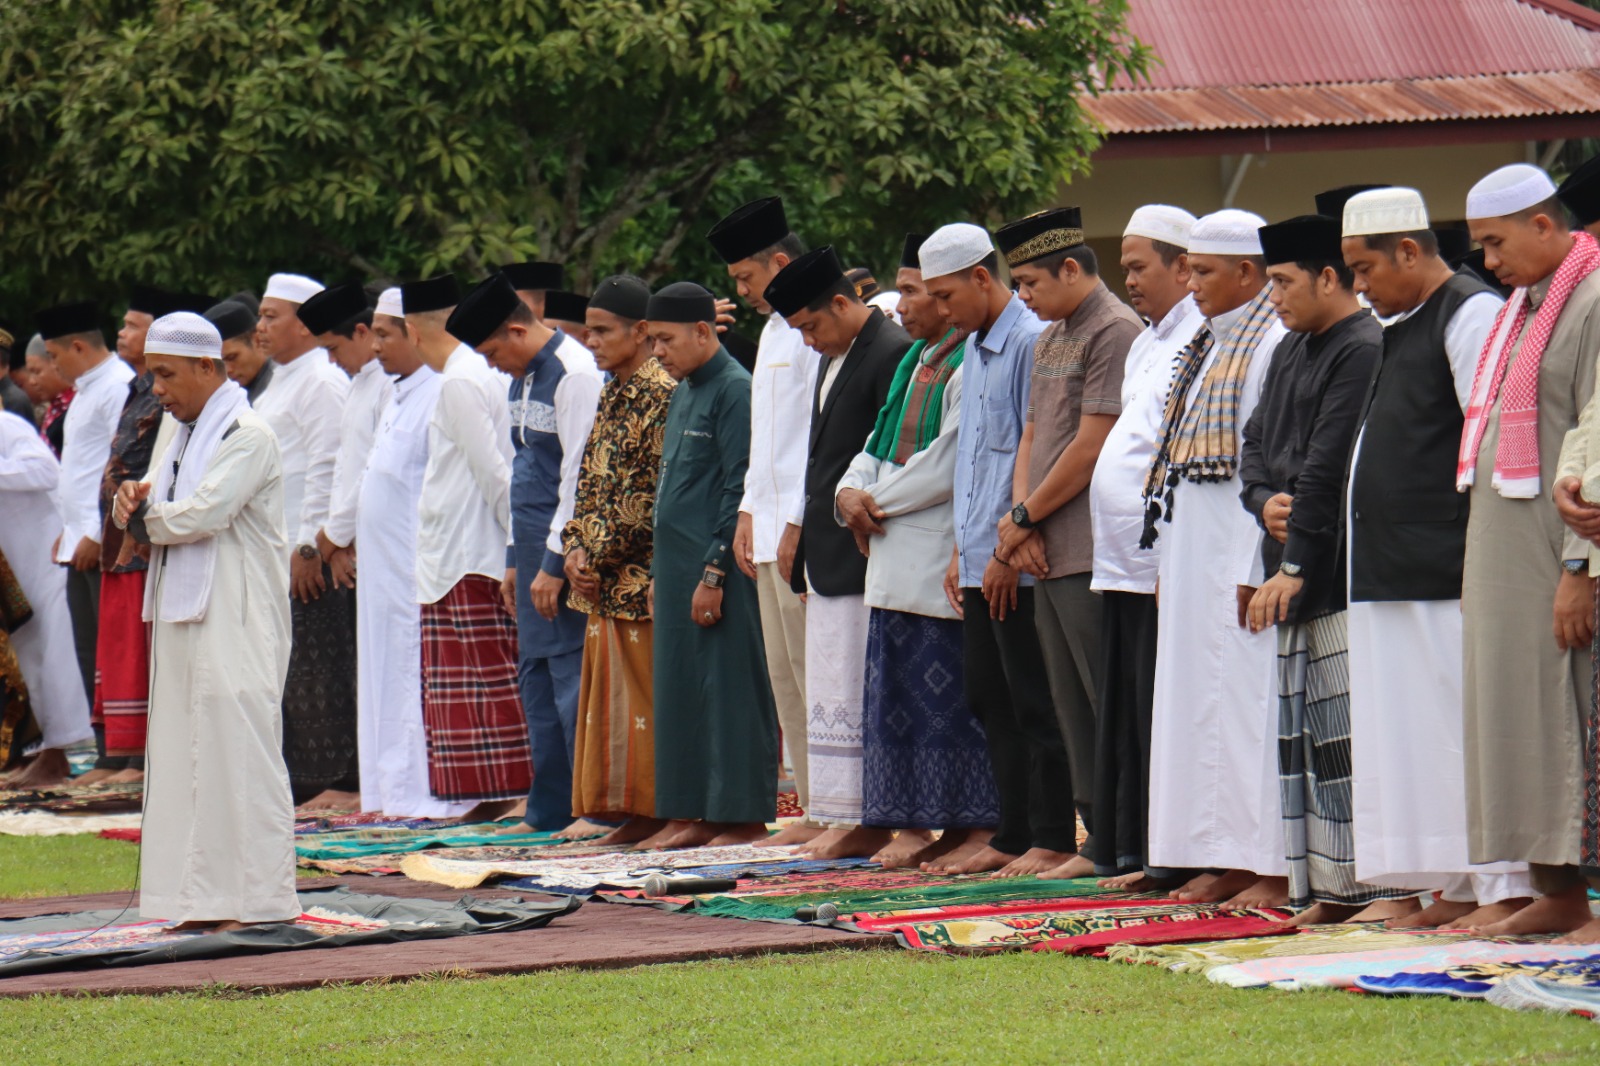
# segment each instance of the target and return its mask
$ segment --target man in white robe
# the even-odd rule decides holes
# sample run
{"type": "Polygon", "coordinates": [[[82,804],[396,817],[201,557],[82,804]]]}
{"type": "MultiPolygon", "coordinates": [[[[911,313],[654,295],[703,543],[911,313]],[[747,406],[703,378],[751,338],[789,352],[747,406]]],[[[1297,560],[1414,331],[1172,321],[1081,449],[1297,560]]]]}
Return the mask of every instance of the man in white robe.
{"type": "Polygon", "coordinates": [[[290,782],[281,749],[283,688],[289,664],[291,632],[281,467],[276,439],[263,418],[251,411],[243,389],[226,378],[218,330],[198,314],[178,312],[155,321],[146,339],[146,355],[155,394],[182,426],[151,481],[122,483],[112,517],[132,535],[123,552],[131,555],[134,541],[154,545],[143,617],[152,624],[150,716],[141,869],[141,917],[180,921],[180,928],[235,929],[251,923],[289,921],[298,916],[290,782]]]}
{"type": "Polygon", "coordinates": [[[0,412],[0,537],[0,549],[27,598],[33,613],[31,619],[11,633],[11,643],[28,689],[31,707],[42,733],[40,759],[56,764],[60,776],[66,775],[65,747],[91,737],[89,706],[79,679],[66,594],[68,572],[53,561],[49,550],[61,523],[53,497],[59,481],[59,462],[32,424],[9,412],[0,412]]]}
{"type": "Polygon", "coordinates": [[[472,804],[438,799],[429,793],[427,744],[422,712],[421,610],[416,593],[418,507],[429,450],[429,426],[439,394],[441,376],[427,365],[406,331],[399,288],[390,288],[381,295],[372,322],[373,345],[383,373],[396,375],[392,398],[382,413],[360,483],[360,500],[355,512],[355,539],[361,546],[361,572],[356,588],[358,611],[358,730],[363,810],[403,817],[445,818],[464,814],[472,804]]]}
{"type": "Polygon", "coordinates": [[[1189,250],[1190,289],[1206,322],[1178,359],[1177,376],[1164,414],[1161,444],[1146,493],[1161,515],[1147,527],[1144,542],[1163,541],[1158,583],[1160,608],[1150,764],[1149,863],[1160,867],[1209,869],[1173,894],[1179,899],[1230,902],[1244,908],[1287,903],[1286,859],[1280,814],[1276,728],[1275,646],[1271,635],[1245,629],[1244,607],[1260,582],[1259,526],[1239,505],[1236,469],[1241,433],[1256,405],[1273,352],[1286,331],[1270,309],[1258,233],[1263,219],[1232,208],[1203,217],[1193,225],[1189,250]],[[1215,416],[1232,405],[1232,420],[1215,416]]]}

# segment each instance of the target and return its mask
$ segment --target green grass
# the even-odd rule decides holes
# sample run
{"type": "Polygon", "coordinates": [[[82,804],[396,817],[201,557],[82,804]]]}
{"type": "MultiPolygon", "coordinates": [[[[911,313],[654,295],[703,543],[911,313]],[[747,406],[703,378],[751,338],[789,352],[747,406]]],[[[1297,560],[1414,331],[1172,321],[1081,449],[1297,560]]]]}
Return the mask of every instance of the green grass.
{"type": "MultiPolygon", "coordinates": [[[[1473,1002],[1223,989],[1200,978],[1090,960],[1029,954],[961,959],[894,951],[871,951],[484,979],[435,978],[411,982],[256,996],[232,989],[160,997],[0,1000],[0,1046],[8,1063],[233,1062],[648,1062],[689,1059],[713,1063],[1014,1062],[1154,1064],[1345,1064],[1588,1063],[1600,1061],[1600,1026],[1574,1017],[1520,1014],[1473,1002]]],[[[126,844],[79,838],[0,838],[0,893],[103,891],[129,887],[136,849],[126,844]]]]}

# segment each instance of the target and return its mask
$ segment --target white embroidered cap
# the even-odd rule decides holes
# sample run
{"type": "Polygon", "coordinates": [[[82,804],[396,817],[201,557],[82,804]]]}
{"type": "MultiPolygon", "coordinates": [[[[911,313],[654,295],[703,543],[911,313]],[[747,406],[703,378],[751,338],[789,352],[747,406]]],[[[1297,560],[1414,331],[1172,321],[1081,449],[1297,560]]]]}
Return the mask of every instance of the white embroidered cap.
{"type": "Polygon", "coordinates": [[[1405,187],[1390,187],[1361,192],[1351,197],[1345,204],[1342,222],[1342,236],[1355,236],[1416,232],[1430,229],[1426,206],[1419,191],[1405,187]]]}
{"type": "Polygon", "coordinates": [[[918,255],[922,273],[926,279],[946,276],[976,266],[989,256],[997,252],[988,231],[972,223],[953,223],[939,228],[920,245],[918,255]]]}
{"type": "Polygon", "coordinates": [[[1139,236],[1188,249],[1196,217],[1180,207],[1162,204],[1151,204],[1140,207],[1133,213],[1124,229],[1123,236],[1139,236]]]}
{"type": "Polygon", "coordinates": [[[325,289],[321,283],[302,275],[279,273],[270,276],[263,298],[276,298],[295,304],[300,304],[325,289]]]}
{"type": "Polygon", "coordinates": [[[399,318],[404,317],[401,289],[397,287],[391,287],[386,289],[379,295],[374,313],[399,318]]]}
{"type": "Polygon", "coordinates": [[[1478,181],[1467,194],[1466,217],[1470,219],[1498,218],[1526,210],[1555,196],[1556,186],[1547,173],[1541,168],[1528,164],[1514,164],[1499,168],[1478,181]]]}
{"type": "Polygon", "coordinates": [[[1267,221],[1253,213],[1236,209],[1224,209],[1199,218],[1192,227],[1188,249],[1191,254],[1208,254],[1230,256],[1258,256],[1263,253],[1258,231],[1267,221]]]}
{"type": "Polygon", "coordinates": [[[156,319],[149,328],[145,341],[144,349],[147,354],[165,355],[204,359],[222,359],[222,338],[216,327],[201,315],[191,312],[175,312],[156,319]]]}

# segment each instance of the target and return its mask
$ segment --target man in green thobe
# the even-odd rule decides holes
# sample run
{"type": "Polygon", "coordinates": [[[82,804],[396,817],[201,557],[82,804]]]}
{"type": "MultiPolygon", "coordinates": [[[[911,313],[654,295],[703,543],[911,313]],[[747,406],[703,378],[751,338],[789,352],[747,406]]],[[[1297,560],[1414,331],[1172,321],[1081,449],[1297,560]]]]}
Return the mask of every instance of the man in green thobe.
{"type": "Polygon", "coordinates": [[[719,344],[714,299],[708,291],[691,283],[674,283],[651,297],[646,313],[659,363],[680,383],[669,408],[655,508],[651,596],[655,646],[656,811],[670,823],[638,846],[642,848],[737,844],[762,839],[777,810],[778,736],[775,706],[768,681],[755,585],[732,564],[731,551],[749,456],[751,378],[719,344]]]}

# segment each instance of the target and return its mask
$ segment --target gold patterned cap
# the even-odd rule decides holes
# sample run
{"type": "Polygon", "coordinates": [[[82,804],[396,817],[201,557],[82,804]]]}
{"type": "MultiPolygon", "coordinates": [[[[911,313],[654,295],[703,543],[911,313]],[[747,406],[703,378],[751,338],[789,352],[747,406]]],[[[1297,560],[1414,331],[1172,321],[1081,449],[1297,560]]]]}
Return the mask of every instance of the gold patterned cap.
{"type": "Polygon", "coordinates": [[[1085,241],[1080,209],[1075,207],[1045,210],[1006,224],[997,231],[996,240],[1009,267],[1015,267],[1082,245],[1085,241]]]}

